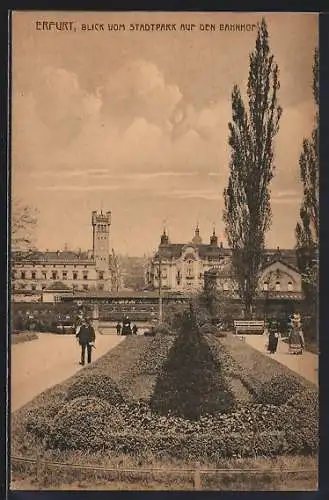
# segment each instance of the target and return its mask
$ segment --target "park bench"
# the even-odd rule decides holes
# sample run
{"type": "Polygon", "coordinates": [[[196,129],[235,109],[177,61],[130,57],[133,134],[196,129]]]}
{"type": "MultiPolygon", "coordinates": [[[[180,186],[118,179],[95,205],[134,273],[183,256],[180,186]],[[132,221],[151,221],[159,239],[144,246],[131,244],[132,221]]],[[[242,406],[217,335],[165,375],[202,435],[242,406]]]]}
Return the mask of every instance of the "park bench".
{"type": "Polygon", "coordinates": [[[265,324],[263,320],[235,320],[234,323],[235,334],[237,334],[237,335],[242,333],[247,334],[263,334],[264,330],[265,324]]]}

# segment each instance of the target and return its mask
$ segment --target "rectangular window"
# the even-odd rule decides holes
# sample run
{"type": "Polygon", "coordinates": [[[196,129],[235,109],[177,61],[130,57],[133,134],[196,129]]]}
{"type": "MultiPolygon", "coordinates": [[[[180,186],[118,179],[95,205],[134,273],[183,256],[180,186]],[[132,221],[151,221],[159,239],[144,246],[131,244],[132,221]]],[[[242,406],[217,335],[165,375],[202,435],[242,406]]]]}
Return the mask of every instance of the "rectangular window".
{"type": "Polygon", "coordinates": [[[52,279],[55,280],[57,279],[57,272],[56,271],[52,271],[52,279]]]}
{"type": "Polygon", "coordinates": [[[22,271],[21,274],[21,279],[25,279],[26,277],[25,271],[22,271]]]}
{"type": "Polygon", "coordinates": [[[33,284],[31,287],[32,291],[36,291],[36,285],[33,284]]]}
{"type": "Polygon", "coordinates": [[[46,279],[47,279],[47,272],[46,271],[42,271],[43,278],[46,279]]]}
{"type": "Polygon", "coordinates": [[[103,280],[104,278],[104,272],[100,271],[98,276],[99,278],[99,280],[103,280]]]}
{"type": "Polygon", "coordinates": [[[83,290],[88,290],[88,285],[84,284],[83,286],[83,290]]]}
{"type": "Polygon", "coordinates": [[[36,279],[36,272],[34,271],[32,271],[31,276],[32,279],[36,279]]]}
{"type": "Polygon", "coordinates": [[[67,280],[67,273],[65,270],[62,274],[62,278],[63,280],[67,280]]]}
{"type": "Polygon", "coordinates": [[[83,279],[86,280],[88,279],[88,274],[89,273],[85,272],[83,274],[83,279]]]}
{"type": "Polygon", "coordinates": [[[78,278],[78,273],[77,272],[73,272],[73,280],[77,280],[78,278]]]}

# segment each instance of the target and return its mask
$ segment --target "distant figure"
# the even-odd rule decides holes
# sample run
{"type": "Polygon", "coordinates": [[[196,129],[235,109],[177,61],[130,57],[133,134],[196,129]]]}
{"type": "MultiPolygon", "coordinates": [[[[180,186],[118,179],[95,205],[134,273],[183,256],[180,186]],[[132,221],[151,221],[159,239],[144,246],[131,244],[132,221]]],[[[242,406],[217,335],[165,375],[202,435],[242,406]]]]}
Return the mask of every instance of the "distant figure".
{"type": "Polygon", "coordinates": [[[304,336],[302,330],[301,318],[299,313],[295,313],[291,316],[290,323],[289,346],[289,352],[293,354],[302,354],[305,346],[304,336]]]}
{"type": "Polygon", "coordinates": [[[269,326],[268,348],[268,350],[270,354],[274,354],[276,352],[278,344],[279,334],[278,329],[278,325],[277,321],[272,321],[269,326]]]}
{"type": "Polygon", "coordinates": [[[94,347],[95,337],[95,331],[89,320],[84,319],[76,335],[77,338],[81,347],[81,361],[78,363],[83,366],[85,363],[85,352],[87,348],[87,359],[88,363],[91,363],[91,357],[92,347],[94,347]]]}
{"type": "Polygon", "coordinates": [[[138,329],[137,325],[135,323],[132,328],[132,333],[133,335],[137,335],[138,329]]]}
{"type": "Polygon", "coordinates": [[[122,331],[122,335],[131,335],[132,333],[131,327],[131,323],[128,317],[125,317],[123,321],[122,331]]]}
{"type": "Polygon", "coordinates": [[[117,335],[121,335],[121,324],[118,322],[116,326],[117,335]]]}

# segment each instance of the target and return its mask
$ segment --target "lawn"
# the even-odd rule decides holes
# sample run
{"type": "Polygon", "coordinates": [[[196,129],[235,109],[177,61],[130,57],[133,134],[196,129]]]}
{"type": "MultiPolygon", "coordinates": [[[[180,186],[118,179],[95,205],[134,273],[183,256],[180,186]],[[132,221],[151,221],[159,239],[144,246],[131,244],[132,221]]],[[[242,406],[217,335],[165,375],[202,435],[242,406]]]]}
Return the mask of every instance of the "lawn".
{"type": "MultiPolygon", "coordinates": [[[[208,334],[201,340],[203,348],[212,354],[201,357],[188,340],[177,349],[177,336],[159,335],[155,337],[128,337],[119,345],[94,363],[63,383],[43,393],[12,415],[12,456],[35,458],[39,456],[45,461],[112,468],[115,471],[70,469],[50,466],[40,472],[33,483],[46,488],[56,488],[65,484],[68,489],[189,489],[194,488],[196,462],[209,473],[201,473],[202,489],[262,490],[285,489],[317,489],[317,390],[303,379],[242,342],[230,337],[220,339],[208,334]],[[166,384],[162,383],[171,365],[176,375],[184,369],[185,386],[179,381],[178,390],[193,390],[193,398],[201,398],[203,390],[195,392],[195,383],[200,382],[204,373],[213,377],[213,391],[220,385],[220,393],[212,394],[220,405],[208,413],[194,399],[191,404],[200,406],[200,415],[195,420],[184,417],[184,407],[164,415],[154,409],[151,403],[166,384]],[[216,469],[258,469],[258,474],[235,473],[218,474],[209,470],[216,469]],[[308,469],[308,471],[290,474],[283,471],[288,468],[308,469]],[[146,467],[159,468],[161,472],[145,472],[146,467]],[[275,474],[269,471],[274,468],[281,468],[282,472],[275,474]],[[221,391],[227,395],[221,402],[221,391]],[[186,468],[193,472],[183,473],[186,468]],[[128,468],[130,472],[119,471],[128,468]],[[189,383],[190,376],[194,386],[189,383]]],[[[35,475],[35,464],[14,462],[12,468],[14,481],[23,484],[35,475]]]]}

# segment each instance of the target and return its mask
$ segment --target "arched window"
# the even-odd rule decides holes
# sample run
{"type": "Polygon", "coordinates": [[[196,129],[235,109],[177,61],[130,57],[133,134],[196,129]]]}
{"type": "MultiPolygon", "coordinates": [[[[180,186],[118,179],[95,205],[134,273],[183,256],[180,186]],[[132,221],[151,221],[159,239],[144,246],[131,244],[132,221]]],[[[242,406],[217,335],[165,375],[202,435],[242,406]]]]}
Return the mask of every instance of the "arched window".
{"type": "Polygon", "coordinates": [[[263,285],[263,291],[268,291],[268,282],[264,282],[263,285]]]}
{"type": "Polygon", "coordinates": [[[293,283],[294,282],[290,281],[288,283],[288,291],[293,291],[293,283]]]}
{"type": "Polygon", "coordinates": [[[279,281],[277,281],[275,285],[275,291],[280,291],[281,287],[281,286],[279,281]]]}
{"type": "Polygon", "coordinates": [[[225,282],[223,284],[223,289],[224,291],[228,291],[229,287],[228,288],[228,284],[229,283],[225,282]]]}

